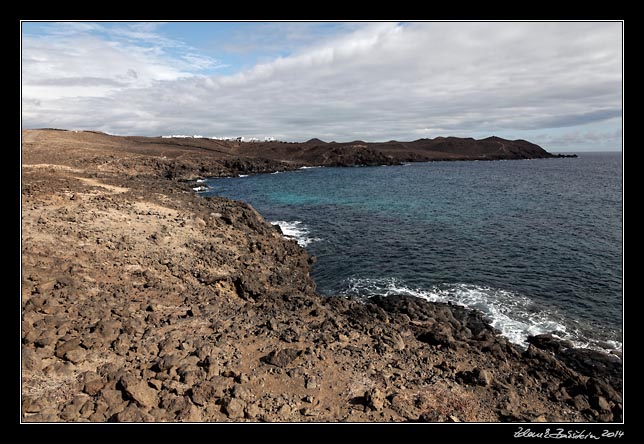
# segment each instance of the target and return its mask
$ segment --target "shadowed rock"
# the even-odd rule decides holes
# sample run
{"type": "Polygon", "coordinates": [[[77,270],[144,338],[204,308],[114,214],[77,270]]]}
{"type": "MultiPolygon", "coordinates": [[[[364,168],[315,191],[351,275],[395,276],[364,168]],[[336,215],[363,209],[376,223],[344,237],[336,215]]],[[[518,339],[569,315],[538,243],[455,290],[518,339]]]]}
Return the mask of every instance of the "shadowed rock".
{"type": "Polygon", "coordinates": [[[301,352],[300,350],[287,348],[289,349],[286,349],[275,350],[271,352],[266,356],[262,358],[262,362],[279,367],[283,368],[287,366],[299,356],[300,356],[301,352]]]}

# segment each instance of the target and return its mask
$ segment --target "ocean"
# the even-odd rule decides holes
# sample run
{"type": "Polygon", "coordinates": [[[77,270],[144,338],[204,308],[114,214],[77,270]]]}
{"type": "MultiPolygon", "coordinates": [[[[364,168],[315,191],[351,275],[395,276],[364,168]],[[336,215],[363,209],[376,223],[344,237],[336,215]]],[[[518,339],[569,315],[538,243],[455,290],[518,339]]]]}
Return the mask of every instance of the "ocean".
{"type": "Polygon", "coordinates": [[[295,171],[235,178],[206,179],[201,195],[217,195],[248,202],[272,223],[279,224],[285,235],[293,237],[318,259],[311,272],[321,295],[366,298],[376,295],[408,294],[432,301],[449,301],[482,311],[496,328],[513,342],[525,346],[526,336],[550,332],[579,346],[605,350],[621,350],[623,309],[623,254],[622,153],[581,153],[578,158],[492,161],[429,162],[392,166],[344,168],[308,168],[295,171]]]}

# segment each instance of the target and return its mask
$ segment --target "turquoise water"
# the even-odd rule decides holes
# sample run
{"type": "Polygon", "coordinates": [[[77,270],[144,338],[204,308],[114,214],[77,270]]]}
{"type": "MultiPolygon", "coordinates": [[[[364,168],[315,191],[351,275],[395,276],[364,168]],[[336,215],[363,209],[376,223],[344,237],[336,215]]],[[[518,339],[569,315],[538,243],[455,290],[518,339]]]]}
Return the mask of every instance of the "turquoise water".
{"type": "Polygon", "coordinates": [[[397,166],[354,168],[319,168],[239,178],[206,180],[210,190],[201,194],[214,194],[249,202],[269,220],[277,223],[319,259],[311,272],[322,294],[367,297],[377,294],[409,294],[435,301],[451,301],[484,311],[499,330],[516,343],[524,343],[527,335],[551,331],[580,345],[606,349],[622,347],[622,174],[621,153],[589,153],[573,159],[499,161],[433,162],[397,166]]]}

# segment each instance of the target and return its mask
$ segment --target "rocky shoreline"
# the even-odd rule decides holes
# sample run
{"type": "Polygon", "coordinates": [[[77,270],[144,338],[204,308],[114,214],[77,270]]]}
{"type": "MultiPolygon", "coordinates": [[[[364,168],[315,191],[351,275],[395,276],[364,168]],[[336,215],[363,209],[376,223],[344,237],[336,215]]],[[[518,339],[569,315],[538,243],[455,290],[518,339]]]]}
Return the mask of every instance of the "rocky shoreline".
{"type": "Polygon", "coordinates": [[[431,303],[411,297],[372,298],[369,303],[317,295],[308,271],[315,260],[245,203],[197,196],[185,181],[198,177],[273,171],[302,166],[301,162],[239,156],[207,158],[182,149],[154,146],[132,149],[126,140],[97,134],[56,131],[24,131],[23,136],[22,207],[22,422],[154,422],[177,421],[200,422],[340,422],[622,422],[622,363],[618,357],[576,348],[546,335],[532,338],[526,351],[500,337],[478,313],[450,304],[431,303]]]}

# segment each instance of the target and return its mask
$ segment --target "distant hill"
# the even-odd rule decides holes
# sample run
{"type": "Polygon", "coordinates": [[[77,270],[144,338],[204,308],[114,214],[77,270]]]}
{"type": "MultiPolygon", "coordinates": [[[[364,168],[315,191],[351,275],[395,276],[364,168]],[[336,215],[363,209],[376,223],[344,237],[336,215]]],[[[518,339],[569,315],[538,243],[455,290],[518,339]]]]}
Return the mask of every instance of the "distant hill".
{"type": "Polygon", "coordinates": [[[308,145],[322,144],[326,144],[327,143],[317,138],[313,138],[309,140],[304,143],[308,145]]]}
{"type": "MultiPolygon", "coordinates": [[[[114,136],[94,131],[70,131],[55,129],[23,130],[23,143],[36,139],[48,142],[38,146],[47,146],[51,155],[61,159],[65,158],[67,152],[75,154],[75,158],[79,158],[78,151],[92,162],[100,156],[118,152],[128,156],[148,158],[148,163],[137,163],[138,168],[145,164],[152,170],[160,170],[169,177],[182,178],[190,172],[199,171],[205,176],[216,176],[289,170],[305,166],[335,166],[392,165],[411,162],[434,161],[528,159],[567,157],[560,155],[553,155],[537,145],[524,140],[508,140],[494,136],[483,139],[449,137],[425,138],[409,142],[390,141],[377,143],[361,141],[327,143],[317,138],[313,138],[305,142],[288,143],[280,141],[265,141],[245,142],[238,140],[221,140],[205,138],[173,138],[130,136],[114,136]]],[[[121,160],[122,167],[127,163],[121,160]]]]}

